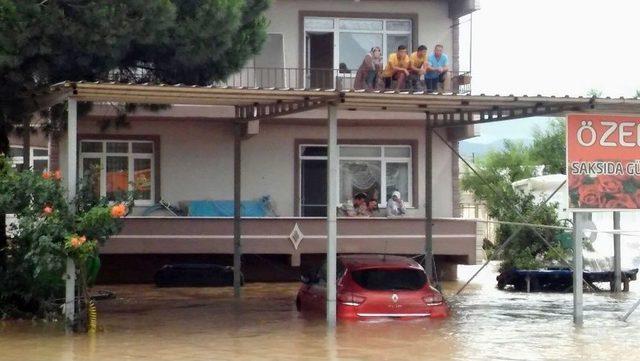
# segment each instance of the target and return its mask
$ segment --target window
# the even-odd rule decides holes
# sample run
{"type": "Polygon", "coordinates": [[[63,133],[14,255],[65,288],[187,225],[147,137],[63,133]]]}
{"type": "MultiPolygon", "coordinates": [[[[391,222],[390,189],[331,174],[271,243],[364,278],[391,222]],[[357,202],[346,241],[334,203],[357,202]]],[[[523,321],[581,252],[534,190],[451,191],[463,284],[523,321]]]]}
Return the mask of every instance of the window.
{"type": "Polygon", "coordinates": [[[304,55],[308,56],[305,63],[308,68],[314,64],[314,59],[308,58],[321,56],[320,51],[314,51],[314,47],[325,49],[325,52],[334,45],[337,50],[333,55],[332,66],[329,62],[326,67],[341,69],[341,73],[350,73],[355,74],[362,61],[365,54],[369,52],[372,47],[379,46],[383,52],[383,58],[387,59],[388,55],[396,51],[399,45],[405,45],[411,51],[412,35],[412,21],[407,19],[388,19],[344,18],[304,17],[304,29],[306,38],[304,55]],[[322,41],[312,38],[325,35],[333,35],[322,41]]]}
{"type": "MultiPolygon", "coordinates": [[[[48,170],[49,162],[48,149],[41,147],[31,147],[30,162],[30,167],[34,173],[41,173],[48,170]]],[[[22,146],[10,146],[10,150],[9,154],[12,163],[12,167],[15,167],[24,163],[23,156],[22,152],[23,148],[22,146]]]]}
{"type": "Polygon", "coordinates": [[[353,280],[360,286],[368,290],[418,290],[424,287],[427,281],[426,275],[423,271],[415,269],[381,269],[371,268],[373,269],[358,270],[351,273],[353,280]]]}
{"type": "MultiPolygon", "coordinates": [[[[412,194],[412,153],[411,146],[405,145],[340,145],[339,150],[339,177],[338,182],[339,202],[351,201],[356,194],[364,192],[371,198],[377,199],[382,207],[386,206],[386,202],[394,191],[400,191],[408,206],[411,206],[412,194]]],[[[314,216],[326,216],[327,181],[327,149],[325,145],[300,145],[300,214],[305,217],[314,216]]]]}
{"type": "Polygon", "coordinates": [[[87,176],[93,171],[99,172],[99,176],[94,179],[93,188],[95,194],[110,200],[115,200],[130,190],[136,190],[136,205],[152,205],[154,196],[154,143],[150,141],[92,140],[83,140],[80,144],[80,171],[83,176],[87,176]]]}

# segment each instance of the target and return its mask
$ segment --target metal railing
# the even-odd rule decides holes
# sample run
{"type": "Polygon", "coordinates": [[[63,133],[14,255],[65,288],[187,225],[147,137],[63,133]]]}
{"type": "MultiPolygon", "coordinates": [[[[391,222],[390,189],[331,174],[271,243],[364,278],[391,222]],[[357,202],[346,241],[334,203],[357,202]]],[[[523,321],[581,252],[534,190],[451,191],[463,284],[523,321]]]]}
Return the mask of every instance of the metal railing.
{"type": "MultiPolygon", "coordinates": [[[[261,68],[249,67],[229,76],[226,80],[217,82],[213,85],[220,86],[241,87],[275,89],[325,89],[348,90],[362,90],[364,87],[356,83],[356,71],[345,69],[305,68],[261,68]]],[[[444,83],[440,83],[437,92],[449,92],[467,94],[471,92],[471,72],[454,72],[450,71],[445,78],[444,83]]],[[[407,80],[405,88],[397,90],[408,91],[426,91],[425,82],[421,77],[415,76],[407,80]]],[[[374,87],[367,90],[396,90],[396,84],[394,80],[386,88],[382,79],[378,79],[374,87]]]]}

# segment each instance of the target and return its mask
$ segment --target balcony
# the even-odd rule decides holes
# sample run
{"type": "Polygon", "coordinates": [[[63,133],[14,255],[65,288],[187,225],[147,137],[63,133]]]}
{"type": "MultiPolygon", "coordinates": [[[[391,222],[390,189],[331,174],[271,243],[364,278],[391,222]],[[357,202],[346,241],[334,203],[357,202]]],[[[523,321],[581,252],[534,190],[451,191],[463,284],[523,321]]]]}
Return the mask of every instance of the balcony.
{"type": "MultiPolygon", "coordinates": [[[[294,68],[244,68],[240,71],[228,77],[225,81],[217,82],[215,86],[224,86],[240,88],[307,89],[320,89],[365,91],[362,87],[356,88],[356,71],[347,69],[294,68]]],[[[439,88],[435,93],[471,94],[471,73],[467,71],[450,71],[446,74],[444,83],[440,83],[439,88]]],[[[426,92],[424,81],[416,76],[413,82],[407,81],[407,86],[399,91],[420,92],[426,92]]],[[[388,89],[380,85],[369,91],[389,91],[396,90],[395,81],[388,89]]]]}
{"type": "MultiPolygon", "coordinates": [[[[124,218],[124,227],[121,233],[111,238],[101,250],[101,254],[233,254],[233,219],[216,217],[131,217],[124,218]]],[[[292,256],[292,263],[298,263],[301,254],[321,254],[326,252],[326,219],[314,217],[266,217],[262,218],[243,218],[242,248],[244,254],[279,254],[292,256]]],[[[338,219],[338,253],[378,253],[415,255],[424,253],[425,235],[425,218],[405,218],[356,217],[338,219]]],[[[478,239],[479,223],[474,219],[434,218],[432,231],[434,255],[445,256],[458,263],[474,264],[482,258],[481,243],[478,239]]]]}

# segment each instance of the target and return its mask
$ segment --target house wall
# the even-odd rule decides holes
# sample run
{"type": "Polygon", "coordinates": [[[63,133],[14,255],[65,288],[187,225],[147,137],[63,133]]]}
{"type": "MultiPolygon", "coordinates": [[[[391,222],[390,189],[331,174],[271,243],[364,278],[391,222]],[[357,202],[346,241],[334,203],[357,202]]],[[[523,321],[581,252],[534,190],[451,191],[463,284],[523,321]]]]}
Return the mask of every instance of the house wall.
{"type": "Polygon", "coordinates": [[[270,8],[267,12],[267,17],[270,21],[268,32],[283,34],[284,39],[285,59],[285,67],[304,67],[304,64],[300,63],[302,42],[302,25],[299,12],[317,12],[338,13],[344,17],[375,17],[376,12],[380,17],[388,17],[393,14],[400,14],[413,15],[417,22],[417,32],[414,36],[414,44],[425,44],[431,51],[435,44],[441,43],[445,48],[445,52],[451,53],[453,44],[452,32],[451,27],[453,22],[449,17],[449,5],[447,1],[379,1],[325,0],[321,1],[313,0],[273,0],[270,8]]]}
{"type": "MultiPolygon", "coordinates": [[[[129,127],[118,129],[108,129],[105,134],[160,136],[160,197],[174,203],[185,200],[206,199],[233,199],[233,148],[232,125],[216,119],[198,120],[157,118],[148,120],[132,120],[129,127]]],[[[253,199],[266,195],[271,195],[281,216],[295,216],[294,193],[295,143],[297,139],[326,139],[327,131],[325,125],[279,124],[261,122],[259,134],[242,142],[242,199],[253,199]]],[[[412,171],[417,172],[418,188],[418,203],[409,212],[409,216],[424,216],[425,131],[423,126],[413,125],[400,127],[384,126],[340,126],[338,139],[360,140],[371,142],[377,139],[410,141],[417,143],[418,168],[412,171]]],[[[433,137],[433,209],[435,217],[449,217],[453,216],[452,191],[452,153],[437,137],[433,137]]],[[[100,134],[99,123],[94,120],[83,119],[79,121],[79,134],[100,134]]],[[[61,167],[66,173],[66,137],[62,137],[60,159],[61,167]]]]}

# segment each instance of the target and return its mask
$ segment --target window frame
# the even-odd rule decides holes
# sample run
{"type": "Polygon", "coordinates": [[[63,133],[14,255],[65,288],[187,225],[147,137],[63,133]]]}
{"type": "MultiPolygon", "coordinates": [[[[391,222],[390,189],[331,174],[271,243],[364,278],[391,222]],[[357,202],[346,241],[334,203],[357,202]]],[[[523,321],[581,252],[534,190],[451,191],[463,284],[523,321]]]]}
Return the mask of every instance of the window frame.
{"type": "Polygon", "coordinates": [[[78,165],[79,177],[84,176],[84,159],[100,159],[100,197],[106,197],[107,189],[107,173],[106,171],[107,157],[112,156],[127,157],[128,187],[128,191],[133,189],[131,183],[135,181],[135,159],[141,159],[150,160],[151,170],[150,199],[137,199],[133,202],[135,206],[151,206],[156,203],[157,199],[156,187],[159,187],[158,166],[158,142],[153,139],[146,138],[110,138],[82,137],[78,143],[78,165]],[[82,152],[82,144],[86,142],[98,142],[102,144],[102,152],[82,152]],[[150,143],[152,146],[152,153],[133,153],[133,143],[150,143]],[[128,143],[127,152],[107,152],[107,143],[128,143]]]}
{"type": "MultiPolygon", "coordinates": [[[[47,165],[44,169],[48,171],[50,162],[49,155],[49,151],[48,147],[32,146],[30,148],[30,160],[29,169],[33,169],[34,165],[34,161],[39,160],[43,160],[47,161],[47,165]],[[35,156],[35,150],[47,150],[47,156],[35,156]]],[[[22,155],[18,156],[10,157],[11,162],[11,166],[14,168],[24,163],[24,159],[22,155]]],[[[23,149],[23,145],[10,145],[10,148],[19,148],[21,153],[23,149]]]]}
{"type": "MultiPolygon", "coordinates": [[[[406,14],[392,14],[388,16],[384,14],[346,14],[343,16],[334,16],[327,14],[301,13],[302,45],[301,52],[302,63],[306,68],[307,60],[307,44],[305,40],[308,33],[332,33],[334,49],[333,56],[333,68],[338,70],[340,62],[340,35],[342,32],[356,34],[382,34],[382,44],[379,45],[382,51],[382,55],[385,65],[389,55],[387,51],[388,35],[404,35],[408,36],[407,49],[410,55],[413,49],[416,27],[416,16],[410,16],[406,14]],[[369,21],[382,21],[382,30],[348,29],[340,29],[340,23],[345,20],[369,21]],[[333,20],[333,28],[307,28],[305,21],[307,19],[329,19],[333,20]],[[387,22],[402,21],[409,23],[409,30],[387,30],[387,22]]],[[[338,76],[343,77],[355,77],[357,69],[350,69],[351,73],[339,73],[338,76]]]]}
{"type": "MultiPolygon", "coordinates": [[[[344,160],[371,161],[380,161],[381,175],[379,208],[385,208],[388,196],[386,193],[387,163],[402,163],[407,164],[408,194],[403,196],[407,208],[414,208],[414,178],[414,158],[415,156],[413,146],[408,142],[405,144],[390,144],[382,142],[377,144],[353,143],[342,143],[338,145],[338,152],[343,147],[375,147],[380,148],[380,157],[341,156],[339,153],[338,160],[339,163],[344,160]],[[388,148],[405,148],[409,150],[409,157],[387,157],[384,150],[388,148]]],[[[304,141],[297,144],[297,166],[300,171],[302,167],[303,160],[327,160],[328,156],[304,156],[303,151],[304,147],[328,147],[323,143],[313,143],[304,141]]],[[[300,195],[297,200],[296,208],[301,216],[303,207],[302,200],[302,172],[298,171],[297,178],[298,192],[300,195]]],[[[341,191],[340,172],[338,172],[338,186],[336,189],[338,200],[341,191]]],[[[339,207],[343,204],[339,202],[339,207]]]]}

